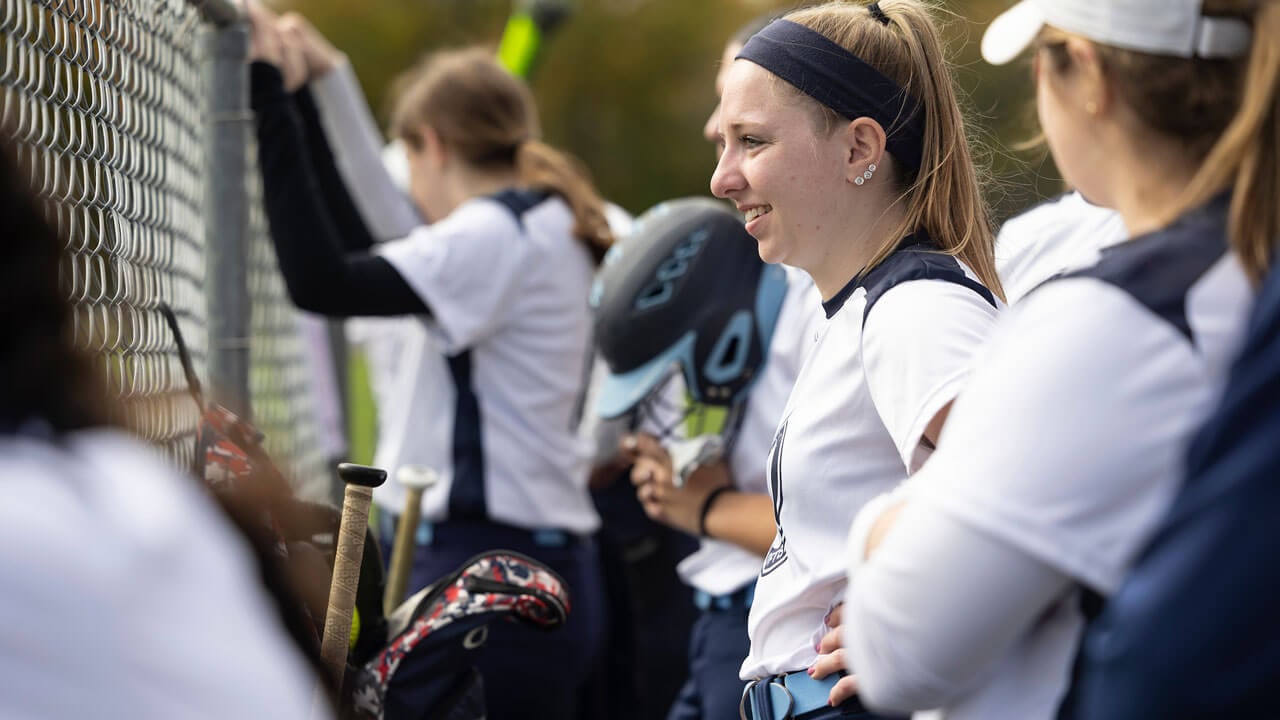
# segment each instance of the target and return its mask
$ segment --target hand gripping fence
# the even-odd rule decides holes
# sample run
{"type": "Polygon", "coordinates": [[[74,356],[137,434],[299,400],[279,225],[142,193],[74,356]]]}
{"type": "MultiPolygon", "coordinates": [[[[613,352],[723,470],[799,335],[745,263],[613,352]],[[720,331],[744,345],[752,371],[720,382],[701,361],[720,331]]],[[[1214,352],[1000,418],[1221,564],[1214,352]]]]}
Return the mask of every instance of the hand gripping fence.
{"type": "Polygon", "coordinates": [[[186,394],[186,384],[172,338],[157,308],[165,301],[174,309],[198,371],[220,402],[249,418],[266,432],[268,449],[299,478],[322,478],[324,467],[295,312],[285,294],[265,229],[247,99],[246,36],[237,7],[227,0],[0,0],[0,121],[66,244],[62,278],[75,306],[74,339],[99,354],[106,379],[121,401],[128,425],[187,467],[199,416],[186,394]]]}

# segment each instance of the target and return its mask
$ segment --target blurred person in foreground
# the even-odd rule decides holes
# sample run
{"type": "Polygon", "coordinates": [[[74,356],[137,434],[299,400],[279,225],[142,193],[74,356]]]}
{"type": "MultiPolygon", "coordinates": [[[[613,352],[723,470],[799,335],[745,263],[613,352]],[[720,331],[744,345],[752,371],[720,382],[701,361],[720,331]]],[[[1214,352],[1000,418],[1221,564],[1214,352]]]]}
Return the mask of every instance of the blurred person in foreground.
{"type": "Polygon", "coordinates": [[[46,222],[7,145],[0,152],[0,220],[9,231],[0,286],[0,369],[8,381],[0,397],[0,471],[6,498],[0,505],[0,565],[6,578],[0,612],[0,696],[5,716],[55,718],[177,717],[190,718],[318,718],[328,716],[321,702],[311,714],[319,683],[300,648],[306,638],[291,639],[260,577],[263,572],[242,535],[197,484],[114,424],[115,412],[101,378],[105,371],[71,343],[72,306],[58,280],[63,243],[46,222]]]}
{"type": "MultiPolygon", "coordinates": [[[[1280,675],[1280,568],[1271,560],[1280,554],[1280,481],[1280,306],[1280,272],[1273,269],[1255,308],[1244,350],[1232,369],[1223,400],[1191,446],[1185,483],[1151,542],[1082,641],[1080,682],[1075,719],[1108,720],[1280,717],[1276,680],[1280,675]]],[[[1280,12],[1272,7],[1268,32],[1280,32],[1280,12]]]]}
{"type": "Polygon", "coordinates": [[[1113,0],[1101,16],[1096,3],[1073,0],[1026,0],[993,22],[983,41],[983,56],[996,65],[1031,52],[1039,115],[1052,152],[1068,183],[1122,217],[1130,239],[1103,250],[1096,265],[1056,277],[1028,294],[998,326],[970,383],[958,399],[931,463],[904,487],[865,506],[849,532],[850,573],[855,579],[843,610],[843,650],[823,645],[840,664],[858,671],[845,685],[877,708],[928,718],[1031,719],[1073,716],[1073,665],[1084,626],[1122,585],[1139,552],[1155,531],[1182,482],[1185,447],[1216,403],[1242,339],[1257,284],[1271,266],[1278,221],[1276,195],[1277,19],[1273,2],[1113,0]]]}

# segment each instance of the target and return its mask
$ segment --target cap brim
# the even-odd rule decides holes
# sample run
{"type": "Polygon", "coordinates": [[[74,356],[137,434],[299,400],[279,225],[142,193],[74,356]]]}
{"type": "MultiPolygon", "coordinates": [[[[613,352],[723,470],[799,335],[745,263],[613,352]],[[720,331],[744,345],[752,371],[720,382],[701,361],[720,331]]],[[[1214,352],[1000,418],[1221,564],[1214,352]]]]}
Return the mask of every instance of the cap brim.
{"type": "Polygon", "coordinates": [[[1045,16],[1035,3],[1028,0],[1023,0],[996,18],[990,25],[984,34],[981,45],[982,56],[991,65],[1004,65],[1016,58],[1030,46],[1045,24],[1045,16]]]}
{"type": "Polygon", "coordinates": [[[609,373],[601,384],[596,398],[595,413],[605,420],[618,418],[630,412],[663,383],[677,367],[693,367],[693,355],[695,334],[690,332],[666,351],[643,365],[624,373],[609,373]]]}

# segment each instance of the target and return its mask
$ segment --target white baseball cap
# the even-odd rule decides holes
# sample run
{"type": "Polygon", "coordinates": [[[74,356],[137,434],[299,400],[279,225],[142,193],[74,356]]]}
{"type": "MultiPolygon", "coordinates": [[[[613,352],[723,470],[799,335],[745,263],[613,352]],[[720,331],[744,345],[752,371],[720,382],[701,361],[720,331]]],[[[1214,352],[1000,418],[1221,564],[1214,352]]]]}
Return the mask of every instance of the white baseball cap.
{"type": "Polygon", "coordinates": [[[1006,64],[1027,49],[1046,25],[1113,47],[1159,55],[1210,58],[1236,57],[1247,53],[1250,44],[1251,28],[1245,21],[1236,18],[1206,17],[1201,14],[1202,0],[1023,0],[992,21],[984,35],[981,48],[984,59],[994,65],[1006,64]]]}

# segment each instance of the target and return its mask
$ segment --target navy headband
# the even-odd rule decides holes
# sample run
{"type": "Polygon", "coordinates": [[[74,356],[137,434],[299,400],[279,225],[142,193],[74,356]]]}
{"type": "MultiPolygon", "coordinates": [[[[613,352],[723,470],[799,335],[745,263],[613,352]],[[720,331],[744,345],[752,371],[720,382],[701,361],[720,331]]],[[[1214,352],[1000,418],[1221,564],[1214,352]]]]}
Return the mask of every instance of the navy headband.
{"type": "Polygon", "coordinates": [[[920,169],[923,150],[923,113],[917,101],[892,80],[819,32],[794,22],[780,18],[750,38],[736,57],[753,62],[781,78],[802,92],[845,118],[871,117],[885,129],[888,150],[897,159],[912,170],[920,169]]]}

